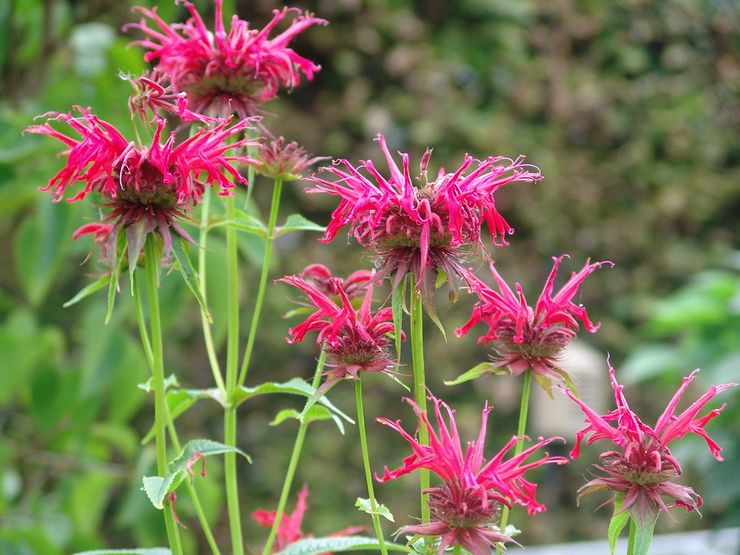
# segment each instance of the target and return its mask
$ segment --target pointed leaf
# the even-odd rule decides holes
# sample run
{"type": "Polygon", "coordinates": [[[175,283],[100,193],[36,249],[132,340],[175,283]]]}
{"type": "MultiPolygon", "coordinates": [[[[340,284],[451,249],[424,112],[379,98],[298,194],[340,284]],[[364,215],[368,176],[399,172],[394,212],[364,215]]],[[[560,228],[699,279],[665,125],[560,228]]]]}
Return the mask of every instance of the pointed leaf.
{"type": "Polygon", "coordinates": [[[128,253],[128,260],[130,284],[132,297],[134,294],[134,275],[142,249],[143,249],[146,236],[146,221],[142,219],[132,224],[128,225],[125,229],[126,243],[126,249],[128,253]]]}
{"type": "Polygon", "coordinates": [[[134,548],[130,549],[110,549],[94,550],[74,553],[74,555],[171,555],[171,552],[169,548],[134,548]]]}
{"type": "Polygon", "coordinates": [[[267,230],[263,223],[259,219],[244,212],[238,211],[238,217],[230,220],[223,220],[213,223],[208,226],[208,230],[218,227],[229,227],[264,238],[267,238],[267,230]]]}
{"type": "MultiPolygon", "coordinates": [[[[165,382],[166,394],[166,398],[170,416],[173,421],[184,413],[200,399],[211,399],[216,401],[222,406],[226,406],[220,392],[217,388],[207,389],[168,389],[168,384],[174,376],[169,376],[165,382]]],[[[144,445],[151,441],[155,435],[155,429],[153,424],[140,443],[144,445]]],[[[139,388],[149,392],[147,389],[151,390],[151,379],[143,384],[139,384],[139,388]]]]}
{"type": "Polygon", "coordinates": [[[325,232],[325,226],[322,226],[310,220],[299,214],[290,214],[283,225],[276,228],[276,236],[278,237],[293,231],[308,231],[325,232]]]}
{"type": "Polygon", "coordinates": [[[214,455],[228,453],[236,453],[242,455],[251,463],[251,458],[240,449],[207,439],[196,439],[188,442],[183,448],[180,455],[169,464],[167,477],[153,476],[143,477],[143,489],[155,508],[163,509],[164,501],[168,494],[175,490],[188,475],[188,464],[194,456],[200,455],[204,457],[214,455]]]}
{"type": "MultiPolygon", "coordinates": [[[[307,424],[316,421],[332,419],[335,423],[341,434],[344,435],[345,431],[344,424],[338,416],[327,408],[323,406],[313,405],[302,419],[307,424]]],[[[294,409],[285,409],[280,411],[270,423],[272,427],[280,424],[290,418],[301,421],[301,413],[294,409]]]]}
{"type": "Polygon", "coordinates": [[[82,288],[80,291],[62,305],[65,309],[79,302],[107,285],[111,279],[111,274],[104,276],[82,288]]]}
{"type": "Polygon", "coordinates": [[[358,497],[355,503],[355,505],[359,510],[371,515],[376,515],[381,516],[391,522],[395,523],[395,519],[389,509],[384,504],[375,503],[376,507],[373,510],[371,500],[367,498],[362,498],[358,497]]]}
{"type": "Polygon", "coordinates": [[[401,347],[403,319],[403,308],[405,296],[405,292],[407,279],[404,277],[401,284],[393,289],[392,296],[392,309],[394,328],[396,353],[397,357],[397,364],[400,364],[402,351],[401,347]]]}
{"type": "Polygon", "coordinates": [[[125,241],[119,239],[124,235],[119,236],[118,246],[119,252],[117,256],[117,262],[113,269],[110,277],[107,302],[107,309],[105,319],[105,325],[109,324],[112,316],[115,300],[115,296],[119,288],[119,277],[126,255],[125,241]]]}
{"type": "Polygon", "coordinates": [[[638,521],[633,519],[635,526],[634,544],[633,547],[632,555],[648,555],[654,532],[654,527],[657,520],[657,514],[655,518],[648,518],[638,521]]]}
{"type": "Polygon", "coordinates": [[[489,362],[484,362],[479,364],[452,380],[445,380],[444,383],[448,386],[457,385],[477,378],[486,373],[496,373],[502,369],[498,368],[493,364],[489,362]]]}
{"type": "Polygon", "coordinates": [[[198,302],[203,313],[209,323],[213,322],[207,306],[206,300],[200,288],[197,276],[189,257],[184,248],[185,239],[177,235],[172,242],[172,252],[175,258],[177,265],[186,284],[193,294],[198,302]]]}
{"type": "Polygon", "coordinates": [[[437,313],[433,305],[430,302],[426,309],[427,315],[432,321],[442,334],[446,343],[446,333],[437,313]]]}
{"type": "MultiPolygon", "coordinates": [[[[289,545],[275,555],[312,555],[327,552],[336,552],[366,550],[379,551],[380,549],[379,543],[376,538],[356,536],[346,536],[342,537],[329,537],[300,540],[289,545]]],[[[411,549],[403,545],[390,542],[385,542],[386,548],[390,550],[399,551],[410,553],[411,549]]]]}
{"type": "Polygon", "coordinates": [[[618,538],[621,532],[629,521],[630,517],[629,512],[623,510],[624,500],[623,494],[617,493],[614,499],[614,511],[608,529],[608,538],[610,549],[610,554],[614,555],[618,538]]]}

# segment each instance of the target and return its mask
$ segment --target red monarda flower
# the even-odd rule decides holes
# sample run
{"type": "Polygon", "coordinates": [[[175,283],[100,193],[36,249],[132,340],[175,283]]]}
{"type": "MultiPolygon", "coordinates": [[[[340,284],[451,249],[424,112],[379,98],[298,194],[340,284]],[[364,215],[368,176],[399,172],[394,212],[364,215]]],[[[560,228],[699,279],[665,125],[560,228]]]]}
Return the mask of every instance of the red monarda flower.
{"type": "Polygon", "coordinates": [[[506,244],[506,236],[514,231],[496,209],[494,195],[497,189],[510,182],[536,182],[542,177],[537,168],[523,163],[523,157],[512,160],[500,157],[490,157],[482,161],[466,155],[462,165],[451,174],[441,169],[433,181],[427,180],[427,168],[431,154],[429,149],[421,159],[419,179],[410,176],[408,153],[401,153],[402,169],[398,167],[387,147],[385,139],[380,133],[377,138],[390,170],[388,179],[378,171],[372,161],[361,161],[357,168],[345,159],[335,160],[333,165],[322,169],[339,178],[332,181],[313,176],[309,179],[317,184],[306,192],[330,194],[341,198],[321,241],[332,241],[340,229],[349,224],[351,233],[360,244],[379,255],[381,266],[377,277],[394,276],[396,285],[408,273],[414,274],[420,287],[428,296],[439,272],[444,271],[454,287],[454,279],[468,273],[461,264],[462,248],[477,250],[481,245],[481,228],[486,222],[495,244],[506,244]]]}
{"type": "Polygon", "coordinates": [[[380,310],[373,314],[371,308],[373,289],[372,284],[364,282],[364,275],[360,275],[362,287],[367,287],[362,304],[358,310],[354,308],[352,301],[342,286],[342,281],[335,278],[327,278],[328,284],[298,276],[288,276],[277,280],[296,287],[305,293],[316,310],[302,323],[289,329],[288,343],[301,342],[307,333],[318,330],[317,343],[320,347],[323,343],[327,356],[327,369],[325,373],[325,380],[319,391],[323,394],[337,382],[343,379],[356,379],[359,372],[380,372],[391,375],[390,367],[396,365],[388,352],[390,341],[388,335],[394,332],[392,309],[388,307],[380,310]],[[340,301],[332,300],[334,290],[340,301]]]}
{"type": "Polygon", "coordinates": [[[274,179],[279,178],[286,181],[300,179],[304,171],[317,162],[328,159],[324,157],[311,157],[296,141],[287,142],[283,136],[262,142],[256,157],[258,164],[256,169],[261,174],[274,179]]]}
{"type": "Polygon", "coordinates": [[[341,304],[342,300],[339,291],[343,291],[349,300],[363,299],[366,295],[374,273],[370,270],[359,270],[354,272],[345,278],[334,277],[329,268],[321,264],[309,264],[298,276],[310,282],[314,285],[323,293],[330,298],[336,303],[341,304]]]}
{"type": "Polygon", "coordinates": [[[482,412],[481,428],[477,439],[468,443],[463,453],[452,408],[437,398],[429,396],[433,403],[438,431],[431,424],[426,413],[411,399],[403,399],[411,405],[419,420],[419,426],[424,426],[429,434],[429,445],[422,445],[402,428],[400,421],[378,418],[379,422],[397,431],[411,446],[413,453],[404,459],[401,467],[392,471],[385,467],[383,477],[375,477],[382,482],[397,478],[420,468],[428,469],[442,479],[443,485],[428,490],[430,502],[431,522],[402,528],[399,533],[441,536],[439,553],[457,543],[474,555],[489,555],[493,543],[513,541],[494,525],[501,503],[509,507],[515,504],[525,506],[531,516],[547,509],[535,500],[537,485],[525,479],[524,474],[529,470],[548,463],[565,464],[568,459],[548,455],[531,462],[525,462],[533,453],[557,438],[543,439],[504,462],[504,458],[520,438],[514,437],[489,461],[484,458],[487,418],[492,408],[486,405],[482,412]],[[449,425],[444,422],[441,407],[447,412],[449,425]]]}
{"type": "Polygon", "coordinates": [[[92,114],[89,109],[77,108],[78,116],[53,112],[45,115],[47,122],[31,126],[26,131],[51,136],[65,144],[66,165],[40,190],[47,191],[58,201],[78,182],[85,185],[67,201],[79,201],[91,193],[99,194],[106,212],[103,225],[83,226],[77,234],[94,233],[97,239],[107,236],[114,246],[102,251],[116,254],[117,230],[136,229],[139,238],[155,230],[164,238],[165,252],[169,251],[171,241],[170,228],[185,238],[187,234],[177,223],[199,201],[207,185],[218,187],[221,194],[228,195],[235,186],[234,181],[247,183],[235,167],[235,163],[254,163],[247,156],[227,153],[249,143],[246,138],[227,143],[228,138],[238,135],[250,126],[251,120],[243,120],[233,125],[224,120],[214,127],[200,129],[191,137],[177,144],[174,133],[161,143],[164,120],[157,119],[151,144],[141,145],[127,139],[112,125],[92,114]],[[65,122],[81,139],[76,139],[53,128],[49,121],[65,122]]]}
{"type": "Polygon", "coordinates": [[[600,267],[611,262],[586,263],[578,273],[573,273],[568,281],[558,292],[554,294],[554,282],[562,256],[553,258],[553,268],[533,309],[528,305],[520,283],[515,283],[516,295],[490,262],[490,269],[498,288],[497,292],[471,273],[468,286],[479,298],[467,323],[455,331],[457,336],[465,336],[478,322],[489,326],[489,333],[479,338],[477,342],[494,342],[495,356],[492,363],[498,368],[507,368],[512,375],[520,375],[528,369],[532,370],[533,376],[546,391],[550,392],[552,380],[571,380],[567,372],[557,367],[557,360],[562,351],[576,335],[579,319],[590,333],[596,332],[600,325],[591,322],[584,307],[572,302],[580,286],[587,276],[600,267]]]}
{"type": "MultiPolygon", "coordinates": [[[[308,489],[305,485],[299,493],[294,511],[290,514],[283,514],[278,527],[275,542],[273,546],[273,552],[279,552],[289,545],[299,540],[312,538],[312,535],[305,535],[301,529],[304,516],[308,506],[306,501],[309,494],[308,489]]],[[[277,512],[259,509],[252,513],[252,519],[262,526],[273,527],[277,512]]],[[[354,534],[365,529],[361,526],[346,528],[329,536],[344,536],[354,534]]],[[[330,555],[325,553],[320,555],[330,555]]]]}
{"type": "Polygon", "coordinates": [[[281,86],[291,88],[300,83],[302,75],[311,80],[320,67],[303,57],[287,46],[294,37],[312,25],[328,23],[294,8],[274,9],[272,21],[261,30],[250,29],[248,23],[234,15],[228,34],[224,26],[221,0],[215,0],[215,32],[210,32],[192,2],[182,1],[192,16],[183,24],[168,24],[159,17],[155,8],[149,9],[139,6],[133,8],[144,16],[138,23],[126,25],[124,29],[137,28],[145,34],[147,38],[132,42],[148,50],[144,57],[148,63],[157,60],[159,69],[170,75],[173,87],[178,91],[186,91],[192,111],[221,118],[236,113],[242,118],[258,113],[260,104],[276,96],[281,86]],[[273,38],[269,38],[270,33],[290,14],[297,14],[286,30],[273,38]],[[156,27],[148,27],[151,21],[156,27]]]}
{"type": "Polygon", "coordinates": [[[617,382],[614,369],[610,368],[609,372],[612,386],[614,390],[617,408],[605,415],[598,415],[581,400],[568,390],[561,388],[570,398],[580,406],[586,417],[587,426],[576,433],[576,443],[570,454],[571,458],[579,456],[581,443],[585,438],[588,445],[600,440],[610,440],[617,448],[600,454],[600,464],[594,466],[604,475],[592,480],[579,489],[579,497],[597,491],[609,490],[624,495],[624,507],[637,522],[652,523],[660,511],[667,511],[672,505],[667,505],[664,498],[672,499],[676,505],[693,511],[702,505],[702,498],[690,487],[673,482],[681,473],[681,467],[668,448],[668,443],[689,433],[694,433],[704,438],[712,454],[718,461],[722,461],[720,446],[708,436],[704,428],[709,421],[721,413],[725,404],[701,417],[697,416],[705,405],[718,394],[736,385],[732,383],[712,386],[683,412],[676,414],[676,409],[681,398],[697,374],[698,369],[686,377],[653,428],[643,423],[629,407],[622,391],[624,386],[617,382]]]}

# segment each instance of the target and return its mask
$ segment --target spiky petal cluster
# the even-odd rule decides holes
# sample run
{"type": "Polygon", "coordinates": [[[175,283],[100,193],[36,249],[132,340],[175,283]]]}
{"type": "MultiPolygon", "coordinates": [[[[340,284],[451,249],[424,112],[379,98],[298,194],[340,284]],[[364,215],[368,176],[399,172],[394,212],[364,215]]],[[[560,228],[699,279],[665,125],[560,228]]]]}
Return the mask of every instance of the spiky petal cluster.
{"type": "Polygon", "coordinates": [[[328,278],[329,286],[316,284],[313,279],[306,279],[300,276],[287,276],[277,281],[293,285],[302,291],[316,310],[302,323],[289,329],[289,336],[286,340],[290,343],[301,342],[308,332],[318,331],[317,344],[323,345],[327,355],[327,368],[325,380],[319,391],[325,392],[337,382],[343,379],[356,379],[359,372],[379,372],[391,374],[390,368],[395,364],[388,351],[390,340],[388,336],[394,331],[392,308],[387,307],[373,313],[371,309],[373,286],[369,283],[360,309],[355,309],[350,298],[342,285],[342,281],[335,278],[328,278]],[[327,289],[336,291],[339,297],[338,303],[326,294],[327,289]]]}
{"type": "Polygon", "coordinates": [[[468,443],[463,453],[453,411],[447,404],[430,395],[434,407],[437,431],[430,422],[426,411],[422,411],[412,399],[405,399],[416,413],[420,426],[424,426],[429,434],[429,445],[424,445],[404,430],[400,422],[382,418],[376,420],[397,431],[411,446],[413,453],[404,459],[402,466],[394,470],[385,469],[382,477],[375,476],[381,482],[397,478],[421,468],[427,469],[439,476],[444,484],[429,490],[432,519],[431,523],[405,527],[399,532],[426,535],[441,536],[440,553],[448,546],[459,544],[474,555],[489,555],[491,544],[512,540],[493,525],[501,504],[508,506],[515,504],[526,507],[531,516],[547,509],[535,499],[537,486],[523,477],[527,471],[548,463],[563,464],[567,462],[565,458],[546,455],[536,461],[525,462],[533,453],[557,438],[541,439],[520,454],[503,460],[519,439],[515,436],[489,461],[484,458],[487,418],[493,407],[485,406],[482,412],[482,420],[478,438],[468,443]],[[447,413],[448,425],[443,418],[442,409],[447,413]]]}
{"type": "Polygon", "coordinates": [[[262,143],[256,157],[258,161],[257,171],[263,175],[274,179],[279,178],[286,181],[300,179],[304,171],[317,162],[327,159],[326,157],[311,157],[296,141],[287,142],[283,136],[262,143]]]}
{"type": "Polygon", "coordinates": [[[124,29],[140,29],[146,38],[132,42],[148,50],[144,57],[147,62],[157,61],[160,69],[170,75],[174,89],[187,92],[191,108],[196,112],[217,117],[225,117],[235,112],[241,118],[259,113],[261,104],[277,95],[281,86],[291,88],[300,83],[303,76],[310,81],[320,67],[287,47],[294,37],[312,25],[323,25],[328,22],[294,8],[285,8],[273,11],[273,18],[262,30],[250,29],[248,23],[234,15],[228,33],[224,25],[221,0],[215,0],[215,32],[210,32],[192,2],[182,1],[192,16],[183,24],[169,24],[160,18],[155,8],[133,7],[144,16],[139,22],[127,25],[124,29]],[[297,14],[287,29],[273,38],[268,37],[276,27],[291,14],[297,14]]]}
{"type": "Polygon", "coordinates": [[[534,378],[550,393],[552,381],[570,380],[568,374],[557,366],[557,360],[563,349],[575,337],[579,319],[588,332],[596,332],[600,324],[591,322],[584,307],[572,302],[585,278],[598,268],[611,262],[586,263],[580,271],[572,273],[570,279],[558,292],[554,293],[554,281],[563,256],[553,258],[553,267],[534,308],[528,305],[520,283],[515,283],[516,295],[490,262],[490,270],[497,284],[498,292],[472,274],[469,280],[470,289],[479,297],[468,322],[456,330],[456,336],[466,335],[478,322],[489,326],[488,333],[480,337],[477,342],[494,342],[496,355],[493,361],[494,365],[508,369],[512,375],[519,375],[532,368],[534,378]]]}
{"type": "Polygon", "coordinates": [[[698,416],[704,406],[718,394],[736,385],[732,383],[712,386],[685,410],[677,414],[676,409],[681,398],[697,374],[698,369],[687,376],[653,427],[646,425],[629,407],[623,393],[623,386],[617,382],[614,369],[610,368],[609,372],[617,408],[605,415],[598,415],[580,399],[567,389],[562,390],[582,409],[588,425],[576,434],[576,442],[570,454],[572,459],[580,455],[581,442],[585,439],[589,445],[599,440],[610,440],[617,448],[600,454],[600,464],[595,467],[604,474],[585,484],[579,491],[580,495],[606,490],[624,494],[624,510],[629,510],[632,517],[640,522],[653,521],[659,512],[671,507],[664,502],[666,498],[673,500],[674,504],[693,511],[702,505],[702,498],[690,487],[673,482],[681,473],[681,467],[668,448],[668,443],[689,433],[694,433],[704,438],[712,454],[718,461],[722,461],[721,448],[705,431],[705,426],[725,408],[725,404],[702,416],[698,416]]]}
{"type": "Polygon", "coordinates": [[[323,293],[330,298],[336,303],[341,303],[340,291],[343,291],[349,300],[363,299],[366,295],[374,273],[370,270],[357,270],[345,278],[334,277],[329,268],[321,264],[315,263],[307,266],[299,275],[302,278],[309,281],[313,284],[323,293]]]}
{"type": "MultiPolygon", "coordinates": [[[[228,195],[235,186],[234,181],[247,183],[234,165],[238,163],[254,163],[247,156],[228,153],[249,143],[247,139],[228,142],[229,138],[237,136],[251,124],[251,120],[243,120],[232,125],[225,120],[210,128],[202,128],[189,138],[177,144],[174,132],[162,142],[164,121],[156,118],[152,144],[142,145],[126,139],[116,127],[78,106],[76,110],[79,115],[52,112],[45,115],[47,121],[42,124],[29,126],[27,132],[51,136],[66,145],[66,165],[40,190],[49,192],[55,200],[62,200],[69,189],[80,183],[84,186],[67,201],[79,201],[91,193],[99,193],[108,212],[104,217],[104,224],[113,225],[106,237],[116,241],[116,230],[135,225],[142,235],[157,230],[164,239],[166,252],[171,242],[170,227],[182,236],[188,237],[177,222],[200,200],[207,185],[217,187],[222,195],[228,195]],[[50,124],[57,120],[68,125],[80,138],[74,138],[57,130],[50,124]]],[[[99,240],[104,227],[85,228],[78,233],[94,232],[99,240]]]]}
{"type": "Polygon", "coordinates": [[[489,157],[482,161],[466,155],[461,166],[450,174],[441,168],[435,180],[427,180],[427,169],[431,154],[429,149],[420,162],[421,175],[417,181],[410,176],[408,153],[401,153],[401,169],[396,163],[388,149],[384,136],[376,136],[391,173],[386,179],[376,168],[372,161],[361,161],[357,167],[346,160],[334,160],[333,165],[322,169],[338,178],[333,181],[314,176],[310,178],[316,185],[306,192],[328,194],[339,197],[339,205],[334,211],[322,241],[330,242],[343,227],[349,225],[351,233],[360,244],[378,254],[382,263],[378,276],[394,275],[397,284],[406,273],[414,273],[427,294],[438,272],[443,270],[450,279],[468,273],[461,264],[461,249],[475,250],[482,246],[480,229],[487,223],[494,244],[506,243],[506,236],[514,231],[496,209],[494,194],[500,187],[513,182],[536,182],[542,177],[538,169],[523,162],[523,156],[513,160],[501,157],[489,157]]]}
{"type": "MultiPolygon", "coordinates": [[[[279,552],[289,545],[301,539],[307,539],[313,536],[304,534],[301,528],[304,516],[308,506],[306,501],[309,494],[307,486],[304,486],[299,493],[295,508],[292,513],[283,515],[278,526],[276,538],[273,548],[273,552],[279,552]]],[[[252,513],[252,519],[262,526],[273,527],[277,515],[276,511],[270,511],[262,509],[258,509],[252,513]]],[[[363,530],[362,526],[346,528],[329,536],[344,536],[353,534],[363,530]]],[[[328,552],[319,555],[331,555],[328,552]]]]}

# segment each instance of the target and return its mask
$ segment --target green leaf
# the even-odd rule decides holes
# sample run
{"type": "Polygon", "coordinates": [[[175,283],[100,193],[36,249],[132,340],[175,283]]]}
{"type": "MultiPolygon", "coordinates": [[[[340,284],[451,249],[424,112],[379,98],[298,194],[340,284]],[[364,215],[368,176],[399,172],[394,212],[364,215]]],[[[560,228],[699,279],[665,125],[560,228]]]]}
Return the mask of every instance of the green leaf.
{"type": "Polygon", "coordinates": [[[325,232],[325,227],[311,221],[299,214],[290,214],[283,225],[276,228],[276,236],[278,237],[293,231],[310,231],[325,232]]]}
{"type": "Polygon", "coordinates": [[[175,258],[177,265],[186,284],[193,294],[198,302],[203,313],[209,323],[213,322],[207,306],[206,300],[200,288],[197,276],[188,255],[185,251],[184,246],[185,239],[179,236],[173,238],[172,245],[172,252],[175,258]]]}
{"type": "MultiPolygon", "coordinates": [[[[345,432],[344,424],[340,418],[334,413],[324,406],[314,405],[307,412],[303,417],[303,421],[307,424],[316,421],[332,419],[343,436],[345,432]]],[[[300,421],[302,413],[294,409],[285,409],[280,411],[270,423],[271,426],[279,425],[287,419],[292,418],[300,421]]]]}
{"type": "MultiPolygon", "coordinates": [[[[356,536],[347,536],[343,537],[329,537],[300,540],[289,545],[284,549],[275,555],[310,555],[327,552],[336,552],[366,550],[380,551],[380,545],[376,538],[356,536]]],[[[386,549],[411,553],[411,549],[403,545],[390,542],[385,542],[386,549]]]]}
{"type": "Polygon", "coordinates": [[[484,362],[479,364],[452,380],[445,380],[444,384],[448,386],[457,385],[477,378],[486,373],[496,373],[504,371],[493,364],[489,362],[484,362]]]}
{"type": "Polygon", "coordinates": [[[94,550],[74,553],[74,555],[171,555],[171,552],[169,548],[134,548],[130,549],[112,549],[94,550]]]}
{"type": "Polygon", "coordinates": [[[635,526],[634,542],[632,555],[647,555],[651,544],[654,532],[654,527],[657,520],[657,514],[655,518],[646,518],[639,521],[632,519],[635,526]]]}
{"type": "Polygon", "coordinates": [[[618,538],[621,532],[630,520],[629,512],[623,510],[624,500],[623,494],[617,493],[614,499],[614,511],[608,529],[608,538],[610,549],[610,554],[614,555],[618,538]]]}
{"type": "Polygon", "coordinates": [[[228,453],[236,453],[242,455],[251,463],[251,458],[240,449],[207,439],[196,439],[188,442],[183,448],[180,455],[168,465],[168,473],[166,477],[155,476],[143,477],[143,490],[156,509],[163,509],[164,501],[168,494],[175,490],[188,474],[187,466],[189,461],[198,455],[207,456],[228,453]]]}
{"type": "Polygon", "coordinates": [[[428,316],[439,330],[440,330],[446,343],[446,334],[445,330],[433,305],[430,303],[426,308],[426,312],[428,316]]]}
{"type": "MultiPolygon", "coordinates": [[[[166,396],[170,417],[174,420],[184,413],[200,399],[211,399],[216,401],[222,406],[226,406],[220,392],[216,387],[210,389],[174,389],[167,390],[166,396]]],[[[142,446],[154,438],[155,432],[153,425],[141,441],[142,446]]],[[[148,387],[151,391],[151,379],[144,384],[139,384],[139,388],[146,391],[148,387]]],[[[168,381],[174,376],[170,376],[165,383],[165,388],[168,389],[168,381]]]]}
{"type": "Polygon", "coordinates": [[[111,275],[106,275],[85,286],[76,294],[62,305],[66,308],[76,304],[87,297],[106,286],[111,281],[111,275]]]}
{"type": "Polygon", "coordinates": [[[437,274],[434,286],[434,290],[438,289],[447,282],[448,278],[447,274],[444,270],[440,269],[437,269],[437,274]]]}
{"type": "Polygon", "coordinates": [[[401,347],[403,331],[402,331],[405,294],[407,279],[405,275],[400,285],[394,288],[392,294],[392,309],[394,328],[396,353],[397,357],[397,364],[400,364],[402,351],[401,347]]]}
{"type": "Polygon", "coordinates": [[[111,273],[109,283],[105,321],[106,326],[110,322],[112,315],[115,302],[115,296],[119,288],[119,281],[118,281],[121,269],[122,269],[126,253],[125,241],[120,240],[120,236],[119,235],[117,261],[111,273]]]}
{"type": "Polygon", "coordinates": [[[381,516],[391,522],[395,523],[395,519],[389,509],[385,505],[377,503],[375,509],[372,508],[371,499],[363,498],[358,497],[355,503],[355,507],[368,514],[381,516]]]}
{"type": "MultiPolygon", "coordinates": [[[[165,378],[164,385],[165,392],[166,391],[173,387],[178,387],[179,384],[175,375],[171,374],[165,378]]],[[[147,381],[143,383],[137,384],[137,387],[147,393],[152,393],[153,389],[153,379],[151,376],[147,381]]]]}
{"type": "Polygon", "coordinates": [[[255,217],[241,211],[237,211],[238,217],[230,220],[223,220],[213,223],[208,226],[208,230],[218,227],[231,227],[240,231],[256,235],[262,238],[267,238],[267,229],[261,221],[255,217]]]}
{"type": "Polygon", "coordinates": [[[129,276],[132,297],[134,294],[134,275],[142,249],[143,249],[146,236],[146,221],[142,219],[133,224],[128,225],[125,229],[126,241],[126,249],[128,253],[129,276]]]}

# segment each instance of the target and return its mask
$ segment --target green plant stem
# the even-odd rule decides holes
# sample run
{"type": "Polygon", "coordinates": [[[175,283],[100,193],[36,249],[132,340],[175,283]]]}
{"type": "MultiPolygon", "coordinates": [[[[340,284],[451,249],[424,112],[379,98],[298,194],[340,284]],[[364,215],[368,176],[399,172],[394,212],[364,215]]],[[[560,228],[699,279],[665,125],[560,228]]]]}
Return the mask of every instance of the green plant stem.
{"type": "MultiPolygon", "coordinates": [[[[263,550],[262,555],[269,555],[272,551],[280,522],[281,523],[285,508],[291,488],[296,469],[300,458],[304,441],[308,426],[308,420],[301,420],[288,467],[285,477],[273,525],[263,550]]],[[[312,386],[315,391],[320,382],[326,357],[326,353],[322,348],[313,378],[312,382],[312,386]]]]}
{"type": "MultiPolygon", "coordinates": [[[[164,384],[164,368],[162,334],[159,303],[158,286],[158,278],[161,261],[158,250],[155,245],[155,239],[153,234],[149,234],[146,239],[145,246],[145,257],[147,292],[150,316],[152,368],[152,383],[155,399],[155,436],[157,467],[158,475],[166,477],[168,466],[166,444],[166,419],[167,409],[164,384]]],[[[173,512],[166,506],[164,514],[169,545],[173,555],[182,555],[182,550],[179,533],[173,512]]]]}
{"type": "MultiPolygon", "coordinates": [[[[410,325],[412,360],[412,369],[414,385],[414,398],[416,403],[422,411],[426,411],[427,394],[425,384],[424,352],[423,335],[423,299],[421,293],[417,291],[416,282],[412,273],[409,277],[410,293],[410,325]]],[[[420,483],[421,517],[422,523],[428,523],[430,519],[430,513],[428,501],[428,495],[424,492],[430,488],[430,472],[426,469],[420,469],[420,483]]],[[[419,426],[418,437],[420,445],[429,445],[428,430],[423,426],[419,426]]]]}
{"type": "MultiPolygon", "coordinates": [[[[227,446],[236,447],[236,407],[233,399],[237,388],[237,375],[239,348],[239,288],[237,243],[236,230],[227,226],[226,233],[227,340],[226,375],[225,383],[226,391],[226,405],[224,417],[224,442],[227,446]]],[[[236,455],[233,451],[224,454],[224,472],[228,514],[233,555],[244,555],[238,492],[236,455]]],[[[233,220],[236,212],[234,195],[226,198],[226,220],[233,220]]]]}
{"type": "MultiPolygon", "coordinates": [[[[210,188],[206,188],[203,197],[203,201],[201,207],[201,218],[199,228],[198,276],[199,286],[204,300],[207,300],[207,245],[209,218],[210,213],[211,193],[210,188]]],[[[211,327],[205,312],[201,309],[201,322],[204,340],[211,370],[216,384],[223,399],[226,400],[226,388],[222,376],[222,372],[218,360],[212,334],[211,327]]]]}
{"type": "Polygon", "coordinates": [[[257,334],[269,274],[273,248],[275,230],[279,209],[282,186],[282,180],[279,176],[274,182],[270,213],[268,221],[266,242],[258,289],[248,337],[244,355],[239,375],[238,385],[242,387],[245,383],[257,334]]]}
{"type": "Polygon", "coordinates": [[[461,555],[461,548],[460,544],[455,544],[453,548],[453,555],[461,555]]]}
{"type": "MultiPolygon", "coordinates": [[[[254,165],[249,165],[247,169],[247,193],[245,203],[245,209],[248,213],[254,186],[256,173],[254,165]]],[[[247,156],[250,158],[254,158],[255,152],[255,145],[247,144],[247,156]]],[[[248,137],[252,138],[256,136],[255,130],[250,129],[248,132],[248,137]]]]}
{"type": "Polygon", "coordinates": [[[634,520],[630,517],[630,523],[627,552],[627,555],[633,555],[635,546],[636,532],[636,525],[634,520]]]}
{"type": "MultiPolygon", "coordinates": [[[[522,389],[522,393],[517,431],[518,440],[515,445],[514,456],[518,455],[523,451],[524,443],[524,436],[526,432],[526,428],[528,413],[528,409],[531,390],[532,376],[532,370],[528,369],[525,373],[522,389]]],[[[508,522],[509,508],[504,506],[502,510],[502,515],[500,525],[500,529],[504,534],[508,522]]],[[[500,543],[497,549],[497,554],[501,554],[503,550],[500,543]]]]}
{"type": "Polygon", "coordinates": [[[370,465],[365,426],[361,378],[358,376],[355,382],[355,393],[357,412],[357,423],[360,436],[361,449],[366,480],[373,524],[382,555],[387,555],[387,550],[386,548],[379,516],[377,513],[377,503],[375,498],[372,474],[370,465]]]}
{"type": "MultiPolygon", "coordinates": [[[[134,282],[134,294],[136,302],[136,316],[142,344],[149,367],[153,369],[153,355],[145,320],[143,302],[143,297],[140,284],[139,273],[136,272],[134,282]]],[[[220,555],[220,551],[214,537],[211,529],[204,512],[197,493],[194,487],[190,482],[186,481],[185,484],[200,524],[213,555],[220,555]]],[[[166,425],[173,447],[177,453],[181,452],[181,446],[168,405],[165,402],[166,414],[166,425]]]]}

